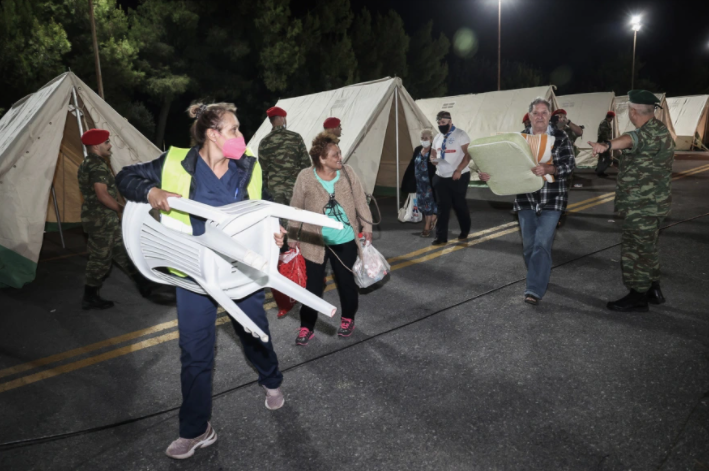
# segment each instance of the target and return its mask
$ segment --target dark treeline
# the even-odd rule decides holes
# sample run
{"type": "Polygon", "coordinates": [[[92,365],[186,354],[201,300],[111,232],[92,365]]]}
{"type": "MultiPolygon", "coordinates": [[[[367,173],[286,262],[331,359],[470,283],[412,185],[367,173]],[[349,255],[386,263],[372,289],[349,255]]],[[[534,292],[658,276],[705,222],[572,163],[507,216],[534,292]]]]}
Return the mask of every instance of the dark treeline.
{"type": "MultiPolygon", "coordinates": [[[[289,0],[240,1],[212,0],[145,0],[129,2],[93,0],[106,100],[157,145],[188,145],[186,107],[196,99],[235,102],[247,140],[265,117],[265,110],[281,98],[314,93],[387,76],[401,76],[414,99],[450,94],[477,93],[496,89],[497,61],[477,54],[456,55],[446,35],[436,32],[432,21],[409,33],[400,15],[394,11],[380,12],[354,11],[349,0],[320,0],[313,8],[299,16],[292,14],[289,0]]],[[[97,90],[87,0],[2,0],[0,38],[0,111],[69,69],[97,90]]],[[[505,61],[503,65],[503,90],[552,83],[556,77],[529,64],[505,61]]],[[[614,89],[614,61],[609,61],[599,70],[584,77],[585,92],[614,89]]],[[[659,89],[652,81],[644,81],[648,88],[659,89]]],[[[617,64],[625,64],[627,58],[618,56],[617,64]]]]}

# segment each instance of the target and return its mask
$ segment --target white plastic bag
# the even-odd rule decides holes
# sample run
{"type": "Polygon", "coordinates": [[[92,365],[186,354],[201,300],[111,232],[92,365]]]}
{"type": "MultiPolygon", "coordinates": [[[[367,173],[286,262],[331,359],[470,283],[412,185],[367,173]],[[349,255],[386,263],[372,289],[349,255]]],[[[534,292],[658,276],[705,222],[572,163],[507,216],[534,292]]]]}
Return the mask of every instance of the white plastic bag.
{"type": "Polygon", "coordinates": [[[399,211],[398,217],[399,221],[404,222],[410,222],[417,223],[423,220],[422,215],[417,205],[416,193],[410,193],[403,207],[399,211]]]}
{"type": "Polygon", "coordinates": [[[366,288],[382,280],[390,270],[390,266],[383,255],[372,246],[371,243],[364,241],[361,254],[357,259],[353,267],[355,281],[360,288],[366,288]]]}

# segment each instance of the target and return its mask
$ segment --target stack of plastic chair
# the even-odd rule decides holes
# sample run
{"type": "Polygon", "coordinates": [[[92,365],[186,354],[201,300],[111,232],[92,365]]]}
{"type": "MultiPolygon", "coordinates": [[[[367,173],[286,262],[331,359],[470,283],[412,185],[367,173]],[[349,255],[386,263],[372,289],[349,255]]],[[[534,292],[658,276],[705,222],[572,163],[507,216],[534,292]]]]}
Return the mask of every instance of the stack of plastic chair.
{"type": "Polygon", "coordinates": [[[201,294],[209,295],[248,332],[267,343],[269,337],[231,300],[240,299],[266,287],[275,289],[331,318],[337,312],[335,307],[284,277],[277,270],[279,250],[274,241],[274,234],[279,233],[279,218],[338,229],[342,229],[342,224],[323,215],[261,200],[253,201],[249,200],[220,207],[213,207],[184,198],[168,198],[170,208],[206,219],[205,234],[198,236],[179,232],[162,224],[150,214],[151,206],[145,203],[128,202],[124,212],[122,230],[127,252],[141,273],[147,278],[158,283],[173,285],[201,294]],[[185,277],[171,273],[169,269],[180,271],[185,277]]]}

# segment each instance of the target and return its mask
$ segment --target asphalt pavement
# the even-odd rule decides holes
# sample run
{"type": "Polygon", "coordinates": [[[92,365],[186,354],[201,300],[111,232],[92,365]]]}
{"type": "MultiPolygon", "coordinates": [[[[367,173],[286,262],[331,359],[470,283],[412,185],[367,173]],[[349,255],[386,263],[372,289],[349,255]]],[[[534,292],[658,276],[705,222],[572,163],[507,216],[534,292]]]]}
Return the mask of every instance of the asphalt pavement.
{"type": "MultiPolygon", "coordinates": [[[[606,310],[605,303],[626,294],[619,268],[621,220],[612,212],[615,175],[603,180],[588,171],[578,172],[566,224],[556,233],[550,289],[538,307],[523,304],[525,270],[520,237],[510,197],[500,197],[483,188],[470,188],[467,196],[474,227],[466,243],[457,243],[456,217],[451,220],[449,245],[434,248],[419,234],[423,225],[397,222],[395,197],[378,199],[385,220],[375,229],[374,244],[391,261],[392,272],[382,285],[361,295],[356,332],[348,339],[336,338],[338,319],[321,318],[308,347],[294,346],[299,324],[297,310],[278,320],[272,304],[267,305],[273,341],[284,373],[285,407],[270,412],[225,314],[219,314],[212,423],[219,437],[216,443],[183,463],[166,458],[164,450],[177,436],[177,409],[180,403],[179,368],[174,292],[167,286],[148,300],[142,299],[128,278],[115,267],[101,292],[117,306],[106,311],[83,311],[80,307],[86,258],[82,230],[68,230],[64,250],[56,233],[46,234],[36,280],[22,289],[0,292],[0,470],[156,470],[160,469],[327,470],[519,470],[708,470],[709,464],[709,157],[705,154],[676,160],[673,209],[660,236],[662,287],[668,301],[644,314],[621,314],[606,310]]],[[[329,290],[325,298],[339,307],[336,290],[329,290]]]]}

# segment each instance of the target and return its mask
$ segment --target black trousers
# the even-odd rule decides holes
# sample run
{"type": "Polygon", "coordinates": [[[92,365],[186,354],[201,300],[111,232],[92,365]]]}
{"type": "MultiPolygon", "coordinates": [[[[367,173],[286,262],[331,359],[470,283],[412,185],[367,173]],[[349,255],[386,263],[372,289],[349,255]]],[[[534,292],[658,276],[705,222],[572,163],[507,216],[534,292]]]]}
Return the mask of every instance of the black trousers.
{"type": "Polygon", "coordinates": [[[433,177],[433,184],[436,194],[439,213],[436,228],[436,238],[439,240],[447,241],[448,237],[448,228],[451,208],[454,210],[459,223],[462,234],[468,234],[471,226],[471,220],[466,199],[467,188],[470,181],[470,171],[463,174],[459,180],[455,181],[451,178],[444,178],[437,175],[433,177]]]}
{"type": "Polygon", "coordinates": [[[598,155],[598,163],[595,172],[598,176],[602,174],[611,166],[612,162],[612,156],[610,152],[606,152],[598,155]]]}
{"type": "MultiPolygon", "coordinates": [[[[336,284],[341,306],[341,317],[353,319],[358,309],[358,288],[351,270],[354,265],[358,255],[357,243],[353,240],[344,244],[334,245],[325,248],[325,257],[322,265],[305,259],[307,280],[306,289],[310,292],[322,298],[325,286],[324,280],[327,262],[329,260],[334,273],[336,284]],[[334,256],[330,249],[335,252],[340,261],[334,256]],[[343,262],[347,267],[343,266],[343,262]]],[[[310,307],[303,305],[300,310],[301,326],[313,330],[317,320],[318,313],[310,307]]]]}

